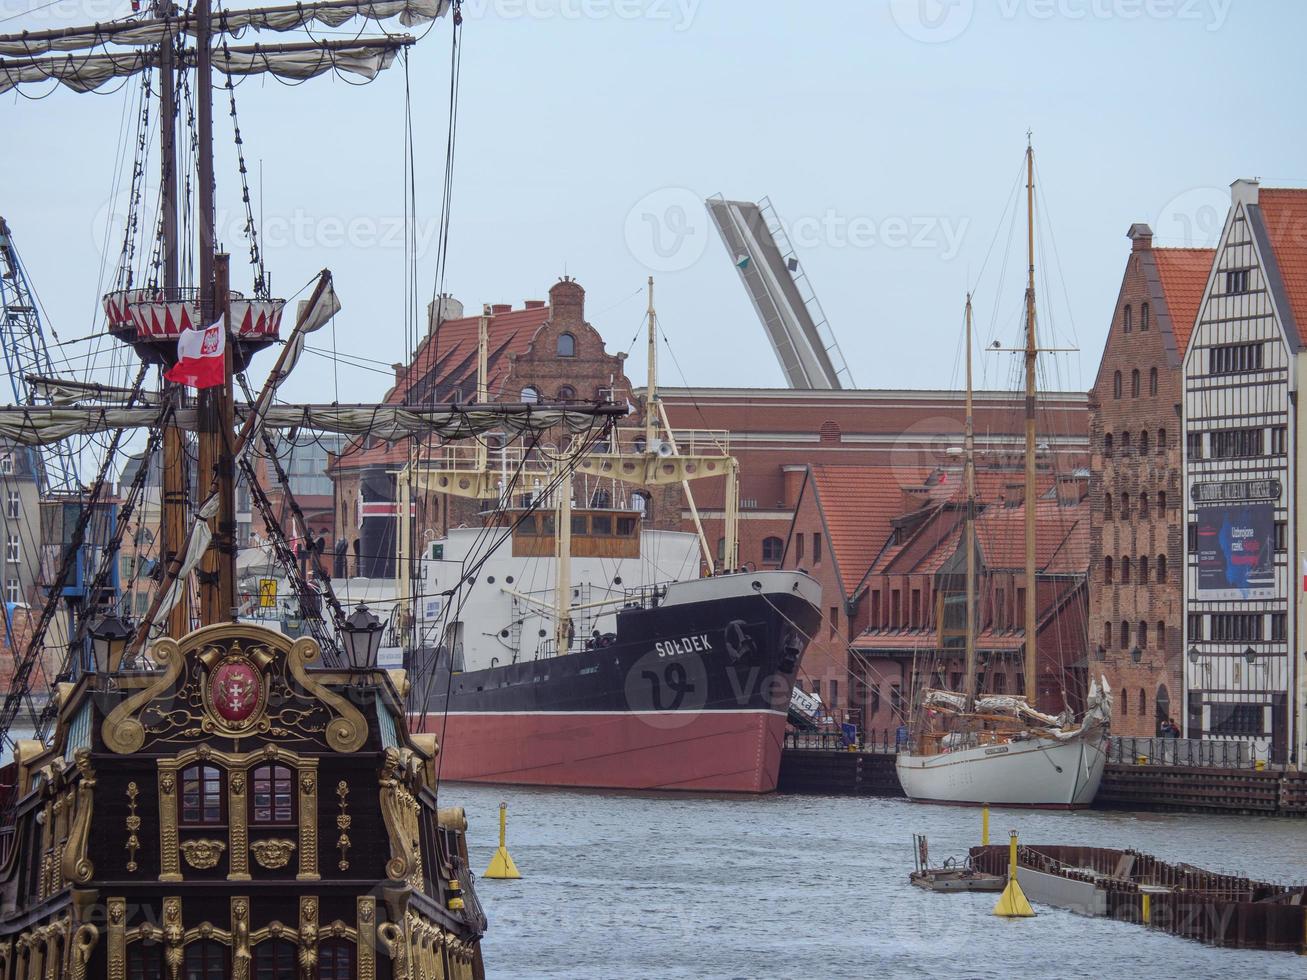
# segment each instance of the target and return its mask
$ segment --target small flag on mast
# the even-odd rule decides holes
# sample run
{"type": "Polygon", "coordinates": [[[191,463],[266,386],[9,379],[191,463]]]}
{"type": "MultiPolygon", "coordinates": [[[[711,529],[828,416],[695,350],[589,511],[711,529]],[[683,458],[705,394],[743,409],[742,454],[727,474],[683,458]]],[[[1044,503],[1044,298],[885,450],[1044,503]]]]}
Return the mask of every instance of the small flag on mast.
{"type": "Polygon", "coordinates": [[[167,380],[199,389],[204,389],[222,385],[225,380],[225,361],[226,332],[224,318],[221,317],[207,328],[186,328],[179,337],[177,350],[178,358],[176,364],[164,374],[167,380]]]}

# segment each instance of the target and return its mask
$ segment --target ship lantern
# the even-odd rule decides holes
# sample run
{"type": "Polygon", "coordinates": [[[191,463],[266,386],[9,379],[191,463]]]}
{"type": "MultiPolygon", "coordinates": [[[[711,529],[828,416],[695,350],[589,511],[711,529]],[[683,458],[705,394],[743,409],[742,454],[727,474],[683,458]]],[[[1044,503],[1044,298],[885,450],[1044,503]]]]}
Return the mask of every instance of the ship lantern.
{"type": "Polygon", "coordinates": [[[383,628],[381,621],[367,609],[366,604],[360,603],[352,615],[346,619],[342,632],[342,640],[352,668],[356,670],[367,670],[376,666],[383,628]]]}
{"type": "Polygon", "coordinates": [[[89,629],[96,670],[101,672],[117,670],[133,633],[132,629],[117,614],[111,613],[99,618],[89,629]]]}

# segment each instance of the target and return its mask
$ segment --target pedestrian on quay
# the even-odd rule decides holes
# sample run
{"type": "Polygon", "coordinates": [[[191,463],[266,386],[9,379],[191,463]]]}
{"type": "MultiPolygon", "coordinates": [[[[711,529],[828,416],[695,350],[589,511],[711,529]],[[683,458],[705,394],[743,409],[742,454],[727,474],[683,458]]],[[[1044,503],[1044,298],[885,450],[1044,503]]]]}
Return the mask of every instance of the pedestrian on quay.
{"type": "Polygon", "coordinates": [[[908,738],[908,732],[906,724],[901,723],[896,730],[895,743],[896,752],[901,751],[908,738]]]}

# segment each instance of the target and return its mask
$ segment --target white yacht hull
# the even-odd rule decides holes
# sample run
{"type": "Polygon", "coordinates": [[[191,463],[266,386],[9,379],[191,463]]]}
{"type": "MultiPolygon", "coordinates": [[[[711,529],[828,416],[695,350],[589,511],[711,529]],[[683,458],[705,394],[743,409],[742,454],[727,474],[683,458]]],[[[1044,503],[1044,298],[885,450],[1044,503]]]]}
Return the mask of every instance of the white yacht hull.
{"type": "Polygon", "coordinates": [[[907,797],[915,801],[961,804],[980,804],[1062,808],[1076,808],[1090,806],[1098,790],[1107,759],[1107,730],[1096,725],[1090,730],[1063,741],[1041,736],[1002,745],[985,745],[930,755],[899,752],[896,762],[898,777],[907,797]]]}

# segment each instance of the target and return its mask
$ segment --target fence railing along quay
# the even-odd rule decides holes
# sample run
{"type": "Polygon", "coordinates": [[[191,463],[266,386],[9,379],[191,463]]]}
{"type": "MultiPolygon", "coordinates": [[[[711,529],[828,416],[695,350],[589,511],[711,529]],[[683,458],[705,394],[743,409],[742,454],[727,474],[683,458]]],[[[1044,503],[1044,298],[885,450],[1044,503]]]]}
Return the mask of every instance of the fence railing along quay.
{"type": "Polygon", "coordinates": [[[1111,736],[1109,740],[1108,762],[1126,765],[1163,765],[1233,769],[1253,768],[1284,769],[1283,765],[1266,761],[1258,752],[1254,743],[1239,741],[1188,739],[1160,737],[1111,736]]]}
{"type": "Polygon", "coordinates": [[[785,749],[824,751],[850,751],[888,753],[895,753],[898,749],[898,737],[895,729],[876,729],[868,731],[858,731],[855,739],[851,742],[844,733],[838,730],[823,730],[815,732],[786,732],[784,744],[785,749]]]}

